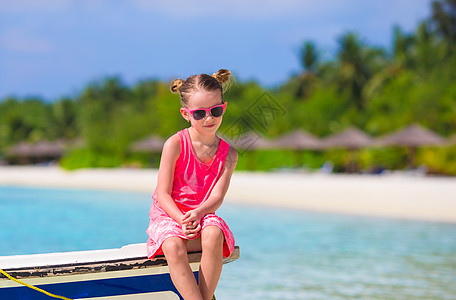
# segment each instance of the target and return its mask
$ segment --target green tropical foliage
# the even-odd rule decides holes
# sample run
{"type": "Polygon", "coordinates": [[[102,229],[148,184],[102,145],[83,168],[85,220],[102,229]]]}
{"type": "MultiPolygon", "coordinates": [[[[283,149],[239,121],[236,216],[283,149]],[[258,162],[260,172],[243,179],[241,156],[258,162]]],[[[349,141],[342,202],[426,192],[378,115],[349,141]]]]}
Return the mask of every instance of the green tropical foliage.
{"type": "MultiPolygon", "coordinates": [[[[298,57],[302,69],[279,87],[268,90],[253,81],[235,83],[224,96],[229,104],[220,132],[224,133],[233,128],[248,127],[269,138],[274,138],[296,129],[301,129],[322,137],[338,132],[350,126],[358,127],[373,136],[380,136],[416,122],[445,137],[456,133],[456,0],[444,0],[432,2],[430,17],[419,24],[414,32],[405,32],[399,27],[393,28],[394,39],[388,50],[372,46],[351,31],[339,36],[337,52],[333,59],[324,61],[316,44],[310,41],[304,41],[298,57]],[[284,114],[271,115],[261,124],[252,113],[265,90],[284,114]]],[[[131,151],[131,143],[153,134],[166,138],[188,125],[179,115],[180,102],[178,96],[170,93],[168,83],[153,79],[141,81],[132,86],[126,85],[121,78],[114,76],[95,81],[87,85],[81,93],[71,98],[63,98],[52,102],[37,98],[7,98],[0,101],[0,152],[5,154],[8,147],[22,141],[54,140],[58,139],[81,140],[78,148],[68,151],[60,162],[62,166],[71,169],[86,167],[113,167],[125,165],[146,166],[158,166],[159,154],[135,153],[131,151]]],[[[294,152],[289,150],[252,151],[240,156],[238,169],[264,170],[301,165],[316,169],[327,161],[332,161],[336,170],[343,170],[349,161],[355,159],[360,168],[368,170],[377,166],[394,169],[407,167],[407,150],[398,148],[363,149],[355,155],[344,150],[294,152]]],[[[431,172],[442,174],[456,174],[455,146],[419,149],[416,156],[417,163],[425,164],[431,172]]]]}

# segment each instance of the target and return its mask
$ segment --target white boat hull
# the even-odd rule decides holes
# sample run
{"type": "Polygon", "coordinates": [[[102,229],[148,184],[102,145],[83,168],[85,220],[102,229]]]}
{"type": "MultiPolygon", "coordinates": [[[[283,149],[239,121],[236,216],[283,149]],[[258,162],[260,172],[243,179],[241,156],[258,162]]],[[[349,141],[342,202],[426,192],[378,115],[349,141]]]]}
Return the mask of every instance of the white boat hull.
{"type": "MultiPolygon", "coordinates": [[[[182,299],[172,283],[164,257],[158,257],[151,260],[144,256],[145,244],[136,244],[117,249],[46,254],[0,257],[0,268],[16,278],[26,283],[37,287],[51,293],[73,299],[125,299],[129,300],[146,299],[182,299]]],[[[0,299],[37,299],[50,300],[48,296],[0,275],[0,299]]],[[[198,277],[200,253],[189,253],[189,261],[196,278],[198,277]]],[[[239,248],[236,248],[235,253],[224,262],[229,262],[239,257],[239,248]]]]}

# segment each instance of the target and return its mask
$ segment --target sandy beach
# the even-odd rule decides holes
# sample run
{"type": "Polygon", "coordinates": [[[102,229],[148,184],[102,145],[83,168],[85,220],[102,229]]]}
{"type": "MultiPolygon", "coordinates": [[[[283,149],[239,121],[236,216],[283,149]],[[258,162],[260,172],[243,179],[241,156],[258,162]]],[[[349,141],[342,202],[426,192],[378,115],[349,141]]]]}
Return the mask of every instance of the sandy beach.
{"type": "MultiPolygon", "coordinates": [[[[411,176],[406,174],[372,175],[320,174],[288,173],[235,172],[225,202],[250,205],[262,205],[322,212],[349,214],[456,223],[456,178],[442,177],[411,176]]],[[[65,171],[57,167],[23,166],[0,166],[0,185],[11,185],[68,188],[103,189],[152,193],[155,187],[158,170],[152,169],[88,169],[73,171],[65,171]]]]}

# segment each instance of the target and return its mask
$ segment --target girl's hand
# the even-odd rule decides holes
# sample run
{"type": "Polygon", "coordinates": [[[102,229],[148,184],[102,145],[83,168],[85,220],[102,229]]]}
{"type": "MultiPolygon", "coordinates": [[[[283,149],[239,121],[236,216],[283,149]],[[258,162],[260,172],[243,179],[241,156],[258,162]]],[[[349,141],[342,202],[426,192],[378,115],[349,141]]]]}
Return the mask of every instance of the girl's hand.
{"type": "Polygon", "coordinates": [[[182,230],[185,236],[190,239],[194,239],[199,233],[201,229],[201,227],[200,223],[193,223],[189,222],[191,223],[184,223],[182,226],[182,230]]]}
{"type": "Polygon", "coordinates": [[[194,210],[189,211],[183,216],[182,221],[182,228],[184,235],[185,235],[190,239],[196,237],[199,233],[201,229],[200,221],[202,216],[199,210],[196,209],[194,210]]]}
{"type": "Polygon", "coordinates": [[[196,209],[188,211],[183,217],[182,220],[182,224],[192,223],[197,224],[199,224],[202,217],[201,212],[197,209],[196,209]]]}

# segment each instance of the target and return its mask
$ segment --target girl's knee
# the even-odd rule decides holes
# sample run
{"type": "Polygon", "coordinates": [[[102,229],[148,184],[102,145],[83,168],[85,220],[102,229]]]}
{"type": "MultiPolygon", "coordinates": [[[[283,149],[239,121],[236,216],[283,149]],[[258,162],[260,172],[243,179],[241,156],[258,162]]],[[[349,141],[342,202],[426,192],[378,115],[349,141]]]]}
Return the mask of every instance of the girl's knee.
{"type": "Polygon", "coordinates": [[[183,240],[179,238],[175,237],[171,238],[169,238],[164,241],[162,245],[162,249],[164,254],[167,259],[175,257],[178,258],[187,255],[187,251],[186,246],[183,240]]]}
{"type": "Polygon", "coordinates": [[[201,241],[203,249],[212,248],[212,249],[217,248],[217,249],[223,247],[224,235],[222,231],[219,227],[215,226],[207,226],[202,232],[202,241],[201,241]]]}

